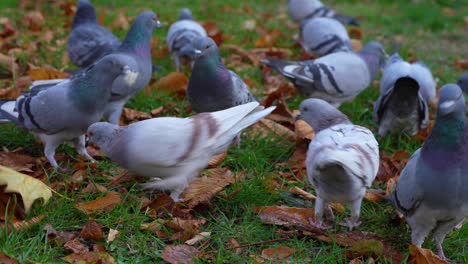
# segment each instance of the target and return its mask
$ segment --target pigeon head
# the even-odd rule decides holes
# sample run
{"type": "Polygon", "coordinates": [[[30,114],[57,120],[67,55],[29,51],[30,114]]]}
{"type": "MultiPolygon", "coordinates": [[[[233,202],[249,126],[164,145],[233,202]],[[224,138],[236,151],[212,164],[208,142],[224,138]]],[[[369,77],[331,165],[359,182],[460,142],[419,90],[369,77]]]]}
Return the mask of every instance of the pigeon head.
{"type": "Polygon", "coordinates": [[[468,72],[467,74],[463,74],[459,79],[457,83],[462,90],[463,92],[468,94],[468,72]]]}
{"type": "MultiPolygon", "coordinates": [[[[151,36],[153,29],[161,27],[161,24],[157,16],[154,12],[150,11],[145,11],[138,16],[133,23],[122,44],[121,49],[126,50],[142,50],[150,52],[150,48],[151,36]]],[[[146,56],[148,54],[141,54],[146,56]]]]}
{"type": "Polygon", "coordinates": [[[323,100],[314,98],[310,98],[303,101],[299,106],[300,114],[297,118],[303,120],[309,124],[314,130],[317,133],[322,130],[338,124],[349,124],[351,123],[347,116],[345,115],[336,108],[323,100]]]}
{"type": "Polygon", "coordinates": [[[77,6],[76,13],[73,21],[72,28],[78,25],[86,23],[97,23],[97,19],[95,10],[92,4],[87,0],[79,0],[77,6]]]}
{"type": "Polygon", "coordinates": [[[106,122],[98,122],[93,124],[87,129],[88,142],[96,144],[102,148],[103,148],[104,150],[114,136],[115,137],[117,132],[118,132],[120,127],[117,125],[106,122]]]}
{"type": "Polygon", "coordinates": [[[195,50],[194,52],[199,55],[197,56],[203,58],[210,57],[214,55],[218,54],[218,48],[214,40],[209,37],[201,37],[196,40],[194,46],[195,50]]]}
{"type": "Polygon", "coordinates": [[[184,9],[181,9],[180,13],[179,20],[194,20],[191,10],[187,8],[182,8],[184,9]]]}
{"type": "Polygon", "coordinates": [[[384,67],[385,63],[386,53],[383,46],[380,42],[374,41],[368,43],[359,51],[359,55],[363,58],[367,65],[369,70],[371,79],[374,80],[377,75],[380,69],[384,67]]]}
{"type": "Polygon", "coordinates": [[[441,88],[439,98],[437,114],[438,118],[441,117],[447,117],[451,116],[458,117],[463,117],[464,119],[465,113],[465,100],[462,91],[458,85],[454,84],[446,84],[441,88]]]}

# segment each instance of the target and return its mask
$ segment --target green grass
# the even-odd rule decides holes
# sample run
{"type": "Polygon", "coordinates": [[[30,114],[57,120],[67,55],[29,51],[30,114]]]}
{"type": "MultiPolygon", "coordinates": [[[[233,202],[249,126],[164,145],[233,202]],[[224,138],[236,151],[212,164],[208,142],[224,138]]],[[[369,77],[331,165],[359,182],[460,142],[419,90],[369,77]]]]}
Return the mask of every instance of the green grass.
{"type": "MultiPolygon", "coordinates": [[[[235,238],[242,244],[278,238],[276,231],[280,228],[262,223],[253,211],[253,206],[283,204],[292,205],[279,193],[271,193],[267,185],[268,177],[277,170],[275,163],[286,161],[295,147],[272,136],[268,139],[244,138],[240,148],[232,147],[223,164],[237,172],[248,168],[246,180],[226,188],[228,194],[235,193],[231,200],[215,195],[210,208],[196,213],[197,217],[208,220],[201,230],[213,232],[206,250],[217,250],[214,257],[216,263],[253,263],[252,255],[260,255],[263,248],[281,245],[286,245],[299,250],[289,259],[289,263],[348,263],[343,257],[345,250],[335,244],[328,244],[309,238],[297,238],[277,243],[244,248],[240,256],[225,248],[228,238],[235,238]]],[[[455,82],[461,72],[454,68],[454,59],[467,57],[466,42],[466,25],[462,17],[468,13],[468,7],[464,1],[438,1],[432,0],[410,1],[325,1],[331,6],[344,13],[358,17],[361,22],[365,41],[376,39],[382,41],[389,53],[397,42],[403,43],[400,52],[403,56],[423,60],[430,68],[438,81],[438,86],[448,82],[455,82]],[[454,16],[448,17],[442,15],[442,7],[452,7],[456,12],[454,16]]],[[[226,36],[226,43],[238,45],[244,48],[254,48],[254,42],[261,36],[255,31],[247,31],[241,26],[245,20],[254,19],[267,30],[279,29],[285,34],[276,42],[276,46],[293,50],[292,59],[298,59],[300,51],[293,47],[292,35],[296,32],[286,27],[287,20],[285,2],[268,0],[246,1],[229,0],[221,1],[184,1],[180,0],[162,1],[115,1],[95,1],[98,13],[105,9],[105,26],[112,22],[122,7],[127,17],[135,17],[141,10],[150,9],[155,11],[166,26],[153,32],[160,46],[165,45],[165,35],[170,24],[176,20],[180,7],[190,7],[198,21],[214,20],[226,36]],[[248,14],[243,7],[247,4],[255,11],[253,15],[248,14]]],[[[79,230],[90,218],[74,208],[76,201],[88,201],[102,195],[90,195],[81,192],[83,185],[71,191],[59,191],[68,199],[55,195],[45,207],[36,206],[29,217],[45,213],[46,219],[26,231],[0,232],[0,250],[23,263],[31,262],[49,263],[62,262],[61,258],[69,253],[63,247],[49,244],[42,230],[45,224],[50,223],[57,230],[79,230]]],[[[136,183],[128,183],[123,186],[129,190],[122,195],[123,202],[111,212],[92,216],[104,227],[120,230],[120,235],[109,245],[104,243],[106,248],[119,263],[139,263],[162,262],[161,253],[167,243],[150,232],[140,230],[140,224],[150,222],[154,219],[139,211],[140,203],[134,198],[145,196],[136,183]]],[[[65,49],[64,41],[69,30],[63,23],[68,20],[55,5],[46,1],[40,5],[46,21],[43,27],[53,29],[55,35],[53,43],[43,43],[32,56],[21,57],[21,62],[28,61],[36,65],[48,64],[60,69],[74,68],[72,65],[62,65],[62,56],[65,49]]],[[[357,230],[372,231],[391,241],[393,246],[405,253],[410,242],[410,231],[405,223],[395,224],[393,209],[384,204],[374,204],[364,201],[362,211],[362,225],[357,230]]],[[[374,85],[358,96],[353,102],[344,104],[341,108],[354,122],[376,131],[376,125],[372,120],[372,104],[378,97],[378,88],[374,85]]],[[[42,156],[42,146],[36,142],[32,136],[10,125],[0,128],[0,145],[11,150],[20,147],[25,148],[24,153],[38,157],[42,156]]],[[[452,259],[462,263],[468,263],[468,224],[461,229],[449,234],[444,243],[446,255],[452,259]]],[[[170,102],[175,103],[179,109],[184,109],[188,102],[179,100],[154,89],[150,96],[141,94],[129,101],[128,106],[145,112],[170,102]]],[[[405,135],[392,135],[384,139],[378,138],[382,150],[390,154],[401,149],[406,149],[411,153],[420,147],[421,143],[405,135]]],[[[104,158],[98,164],[97,169],[88,169],[85,179],[105,185],[110,182],[102,175],[114,173],[118,166],[104,158]]],[[[16,9],[16,0],[0,1],[0,17],[9,17],[21,32],[27,32],[21,22],[25,11],[16,9]]],[[[260,67],[246,66],[238,74],[252,80],[258,96],[262,97],[265,89],[262,84],[260,67]]],[[[162,57],[154,58],[155,63],[162,66],[163,70],[155,74],[157,79],[175,70],[174,65],[167,54],[162,57]]],[[[26,33],[21,35],[19,45],[25,46],[37,40],[37,36],[26,33]]],[[[71,175],[52,172],[49,176],[50,182],[68,180],[71,175]]],[[[62,147],[58,151],[77,157],[76,153],[70,147],[62,147]]],[[[300,96],[287,102],[293,110],[301,100],[300,96]]],[[[434,242],[427,240],[424,246],[435,250],[434,242]]],[[[309,183],[297,183],[312,192],[309,183]]],[[[126,32],[117,30],[116,34],[122,39],[126,32]]],[[[228,57],[228,53],[221,49],[223,57],[228,57]]],[[[164,114],[171,115],[176,114],[170,110],[164,114]]],[[[117,192],[122,186],[110,189],[117,192]]]]}

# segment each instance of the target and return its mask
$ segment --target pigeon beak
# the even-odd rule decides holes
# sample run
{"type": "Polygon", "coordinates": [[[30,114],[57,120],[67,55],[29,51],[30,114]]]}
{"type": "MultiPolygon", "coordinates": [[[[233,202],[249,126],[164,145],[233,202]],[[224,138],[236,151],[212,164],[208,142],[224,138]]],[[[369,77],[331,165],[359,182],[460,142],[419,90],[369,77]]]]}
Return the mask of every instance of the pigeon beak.
{"type": "Polygon", "coordinates": [[[299,120],[302,120],[302,117],[300,113],[295,117],[295,121],[294,119],[295,122],[299,120]]]}
{"type": "Polygon", "coordinates": [[[196,49],[192,52],[194,53],[194,57],[197,58],[201,56],[202,52],[201,50],[196,49]]]}
{"type": "Polygon", "coordinates": [[[156,20],[155,23],[155,27],[157,28],[161,28],[162,26],[161,22],[158,20],[156,20]]]}

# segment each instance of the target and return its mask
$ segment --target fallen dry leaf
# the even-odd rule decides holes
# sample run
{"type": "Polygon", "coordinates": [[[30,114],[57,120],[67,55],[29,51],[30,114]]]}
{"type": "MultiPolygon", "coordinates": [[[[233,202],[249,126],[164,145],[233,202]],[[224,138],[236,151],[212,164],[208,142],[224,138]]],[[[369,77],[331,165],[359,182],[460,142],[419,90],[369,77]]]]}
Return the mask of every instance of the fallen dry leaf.
{"type": "Polygon", "coordinates": [[[106,240],[107,245],[108,244],[115,240],[115,239],[120,232],[118,230],[112,229],[110,227],[109,231],[108,236],[106,240]]]}
{"type": "Polygon", "coordinates": [[[233,238],[229,238],[231,239],[228,239],[226,248],[229,249],[234,249],[235,253],[239,255],[240,254],[242,253],[242,248],[240,247],[240,243],[235,239],[233,238]]]}
{"type": "Polygon", "coordinates": [[[297,249],[292,248],[285,246],[277,246],[279,247],[271,248],[267,248],[262,250],[261,257],[268,260],[275,261],[281,261],[286,259],[296,252],[297,252],[297,249]]]}
{"type": "Polygon", "coordinates": [[[222,190],[227,186],[235,182],[236,178],[231,171],[226,168],[215,168],[213,169],[205,170],[200,177],[194,179],[181,195],[181,198],[185,201],[183,202],[187,204],[188,208],[192,208],[199,204],[210,200],[214,195],[222,190]]]}
{"type": "Polygon", "coordinates": [[[459,70],[467,70],[468,68],[468,59],[456,59],[455,62],[455,67],[459,70]]]}
{"type": "Polygon", "coordinates": [[[256,21],[253,19],[249,19],[251,20],[247,20],[242,23],[242,27],[247,30],[251,31],[255,29],[256,27],[256,21]]]}
{"type": "Polygon", "coordinates": [[[140,230],[148,230],[152,232],[156,232],[160,230],[162,230],[161,229],[167,221],[168,220],[161,219],[157,219],[152,222],[148,223],[144,223],[140,225],[140,230]]]}
{"type": "Polygon", "coordinates": [[[44,23],[44,17],[40,11],[35,10],[33,11],[28,11],[24,16],[23,21],[28,29],[36,32],[41,31],[42,27],[42,26],[44,23]]]}
{"type": "Polygon", "coordinates": [[[219,166],[223,161],[227,155],[227,149],[226,151],[220,154],[213,156],[210,160],[208,164],[208,168],[211,168],[219,166]]]}
{"type": "Polygon", "coordinates": [[[103,240],[104,236],[104,234],[100,225],[95,220],[91,219],[85,224],[85,225],[80,233],[80,235],[83,239],[90,240],[98,241],[99,240],[103,240]]]}
{"type": "MultiPolygon", "coordinates": [[[[316,196],[308,192],[307,192],[300,188],[296,186],[290,190],[291,193],[299,195],[308,200],[316,200],[316,196]]],[[[342,204],[338,203],[333,203],[330,205],[330,208],[339,213],[344,213],[345,209],[345,208],[342,204]]]]}
{"type": "Polygon", "coordinates": [[[40,199],[44,200],[43,201],[45,205],[52,195],[50,188],[42,182],[32,177],[15,171],[9,168],[0,165],[0,185],[6,185],[4,192],[7,193],[18,193],[21,195],[26,213],[29,212],[30,209],[35,200],[40,199]]]}
{"type": "Polygon", "coordinates": [[[43,230],[45,233],[49,242],[53,242],[58,245],[63,245],[67,242],[75,238],[79,235],[73,232],[63,231],[56,231],[51,224],[46,224],[43,230]]]}
{"type": "Polygon", "coordinates": [[[121,118],[123,118],[124,122],[124,124],[127,124],[132,122],[139,121],[152,118],[152,116],[148,113],[125,107],[124,107],[121,118]]]}
{"type": "Polygon", "coordinates": [[[303,120],[298,120],[294,123],[295,127],[295,132],[297,140],[298,139],[306,139],[311,140],[315,137],[315,133],[313,129],[308,123],[303,120]]]}
{"type": "Polygon", "coordinates": [[[107,212],[112,211],[115,206],[121,203],[121,201],[120,194],[115,192],[110,192],[104,197],[98,198],[98,199],[86,202],[80,203],[74,206],[77,209],[81,211],[86,214],[90,214],[103,212],[107,212]]]}
{"type": "Polygon", "coordinates": [[[409,247],[410,255],[409,259],[409,263],[416,264],[445,264],[449,263],[449,262],[442,260],[438,255],[434,254],[431,250],[418,247],[416,245],[412,244],[409,247]]]}
{"type": "Polygon", "coordinates": [[[186,244],[192,246],[199,242],[210,238],[211,234],[211,232],[202,232],[198,234],[197,234],[192,238],[184,242],[186,244]]]}
{"type": "Polygon", "coordinates": [[[214,40],[218,47],[222,44],[224,39],[223,34],[223,32],[219,29],[214,21],[205,21],[207,22],[203,22],[202,25],[206,31],[208,36],[214,40]]]}
{"type": "Polygon", "coordinates": [[[263,34],[260,38],[256,40],[254,45],[258,48],[263,47],[271,47],[275,46],[276,41],[278,38],[278,37],[282,36],[282,32],[278,29],[276,28],[271,31],[267,31],[263,33],[263,34]]]}
{"type": "MultiPolygon", "coordinates": [[[[21,220],[13,220],[13,225],[14,229],[21,231],[24,231],[43,220],[45,217],[45,215],[41,215],[37,216],[25,221],[21,220]]],[[[0,223],[0,227],[2,230],[5,226],[5,223],[0,223]]],[[[10,228],[11,224],[7,227],[10,228]]]]}
{"type": "MultiPolygon", "coordinates": [[[[276,75],[271,75],[269,70],[264,72],[264,76],[263,77],[265,81],[265,86],[275,87],[269,90],[268,90],[264,99],[260,103],[266,107],[272,106],[276,100],[283,101],[293,96],[298,92],[293,86],[288,83],[284,83],[283,85],[278,85],[283,82],[283,78],[276,75]]],[[[268,68],[263,68],[266,69],[268,68]]]]}
{"type": "Polygon", "coordinates": [[[305,230],[313,230],[318,229],[311,225],[311,221],[315,221],[315,216],[313,208],[302,208],[282,206],[259,206],[253,208],[254,212],[258,213],[261,221],[265,223],[283,226],[293,226],[298,227],[305,230]]]}
{"type": "Polygon", "coordinates": [[[398,181],[398,177],[394,177],[390,179],[389,179],[386,184],[386,187],[385,196],[389,196],[393,191],[396,187],[397,181],[398,181]]]}
{"type": "Polygon", "coordinates": [[[68,78],[70,77],[70,74],[64,72],[49,68],[37,68],[35,69],[31,69],[28,74],[32,81],[43,80],[59,79],[68,78]]]}
{"type": "Polygon", "coordinates": [[[79,241],[80,240],[76,238],[66,242],[64,245],[65,248],[73,252],[74,253],[82,253],[89,252],[89,250],[88,246],[85,245],[79,241]]]}
{"type": "Polygon", "coordinates": [[[198,228],[202,225],[206,223],[206,219],[182,219],[176,217],[165,223],[166,226],[176,231],[180,231],[197,232],[198,228]]]}
{"type": "Polygon", "coordinates": [[[165,109],[165,107],[164,106],[160,106],[160,107],[154,109],[150,111],[150,113],[152,117],[156,117],[160,116],[165,109]]]}
{"type": "Polygon", "coordinates": [[[353,26],[348,29],[348,33],[351,39],[355,39],[360,40],[363,38],[364,33],[362,29],[359,27],[353,26]]]}
{"type": "Polygon", "coordinates": [[[185,95],[187,89],[188,81],[187,77],[181,73],[179,72],[173,72],[163,77],[157,82],[156,86],[159,90],[160,89],[169,93],[176,94],[179,98],[183,98],[185,95]]]}
{"type": "Polygon", "coordinates": [[[162,253],[162,259],[172,264],[182,264],[180,263],[189,264],[194,263],[194,258],[198,258],[197,257],[200,253],[200,251],[195,248],[195,247],[187,245],[170,245],[166,246],[162,253]]]}
{"type": "Polygon", "coordinates": [[[0,252],[0,263],[5,264],[19,264],[19,262],[3,253],[4,252],[0,252]]]}
{"type": "Polygon", "coordinates": [[[69,263],[84,264],[84,263],[101,264],[113,264],[117,263],[115,260],[109,253],[105,252],[95,251],[90,252],[78,253],[73,253],[67,256],[62,258],[65,261],[69,263]]]}
{"type": "Polygon", "coordinates": [[[362,41],[357,39],[351,39],[351,46],[353,51],[357,52],[361,50],[363,46],[362,41]]]}
{"type": "Polygon", "coordinates": [[[115,28],[124,30],[124,31],[128,30],[129,26],[129,22],[127,17],[123,9],[120,9],[118,14],[115,19],[111,23],[109,26],[111,28],[115,29],[115,28]]]}
{"type": "Polygon", "coordinates": [[[385,196],[385,192],[380,190],[372,189],[368,189],[370,190],[367,190],[364,197],[367,201],[376,202],[381,202],[382,200],[385,196]]]}
{"type": "Polygon", "coordinates": [[[295,135],[293,131],[282,125],[271,120],[264,118],[252,126],[248,129],[249,134],[253,135],[254,136],[267,137],[272,135],[272,134],[277,136],[283,140],[293,142],[295,142],[295,135]]]}

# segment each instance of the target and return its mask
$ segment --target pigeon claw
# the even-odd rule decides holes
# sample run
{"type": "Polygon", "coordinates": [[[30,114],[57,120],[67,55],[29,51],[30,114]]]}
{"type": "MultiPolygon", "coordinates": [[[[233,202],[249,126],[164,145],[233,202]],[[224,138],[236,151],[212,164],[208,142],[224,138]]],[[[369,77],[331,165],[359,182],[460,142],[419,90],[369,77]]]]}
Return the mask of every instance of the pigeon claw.
{"type": "Polygon", "coordinates": [[[338,224],[342,226],[348,227],[349,231],[350,231],[354,230],[352,229],[359,226],[363,223],[362,222],[358,220],[354,220],[350,218],[346,218],[345,217],[344,222],[338,224]]]}
{"type": "Polygon", "coordinates": [[[327,225],[323,223],[323,221],[318,220],[314,221],[313,219],[309,217],[308,220],[310,225],[316,228],[324,230],[332,228],[332,226],[331,225],[327,225]]]}

